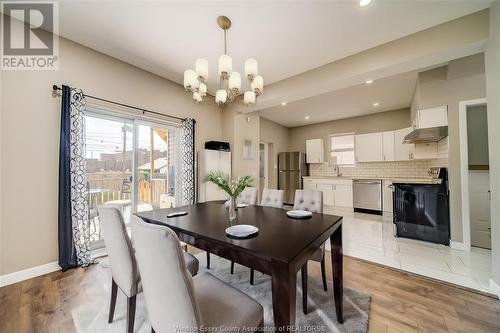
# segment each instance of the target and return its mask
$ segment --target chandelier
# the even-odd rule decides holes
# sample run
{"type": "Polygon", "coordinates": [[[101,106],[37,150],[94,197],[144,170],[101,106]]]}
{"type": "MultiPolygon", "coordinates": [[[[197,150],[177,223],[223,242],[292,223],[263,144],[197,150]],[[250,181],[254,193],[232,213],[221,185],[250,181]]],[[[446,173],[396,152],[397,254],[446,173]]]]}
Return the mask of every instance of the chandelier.
{"type": "MultiPolygon", "coordinates": [[[[229,18],[225,16],[219,16],[217,19],[217,24],[224,32],[224,54],[219,57],[218,67],[219,83],[219,88],[216,92],[215,97],[215,101],[219,106],[223,106],[233,102],[240,93],[242,84],[240,73],[232,70],[232,59],[227,53],[227,40],[226,35],[227,31],[231,26],[231,22],[229,18]]],[[[184,87],[186,91],[192,95],[193,100],[197,103],[201,102],[207,94],[208,64],[208,59],[200,58],[195,60],[195,70],[189,69],[184,72],[184,87]]],[[[256,97],[263,93],[263,77],[258,74],[258,65],[256,59],[250,58],[245,61],[244,66],[245,78],[248,80],[250,89],[244,92],[243,97],[244,103],[248,105],[252,104],[256,102],[256,97]]]]}

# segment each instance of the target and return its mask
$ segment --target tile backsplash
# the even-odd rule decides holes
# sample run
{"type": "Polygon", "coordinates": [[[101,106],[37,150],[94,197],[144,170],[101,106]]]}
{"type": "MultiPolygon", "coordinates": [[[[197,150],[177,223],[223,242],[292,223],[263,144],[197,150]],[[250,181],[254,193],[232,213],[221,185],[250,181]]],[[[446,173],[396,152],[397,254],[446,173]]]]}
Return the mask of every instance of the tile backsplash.
{"type": "MultiPolygon", "coordinates": [[[[359,163],[354,167],[340,167],[340,172],[342,176],[353,177],[390,177],[413,178],[417,178],[428,177],[427,172],[430,167],[447,167],[448,163],[448,159],[432,159],[430,160],[419,160],[390,162],[379,162],[359,163]]],[[[309,176],[335,176],[334,168],[327,163],[321,164],[309,164],[309,176]]]]}

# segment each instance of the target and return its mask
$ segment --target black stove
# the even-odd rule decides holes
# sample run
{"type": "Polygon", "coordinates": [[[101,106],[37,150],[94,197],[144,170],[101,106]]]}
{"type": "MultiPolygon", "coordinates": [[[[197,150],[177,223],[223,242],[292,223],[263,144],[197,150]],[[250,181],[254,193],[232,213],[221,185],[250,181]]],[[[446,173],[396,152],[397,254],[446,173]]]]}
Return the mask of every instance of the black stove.
{"type": "Polygon", "coordinates": [[[447,168],[431,168],[428,175],[434,180],[429,183],[393,183],[393,196],[395,233],[397,237],[403,237],[426,241],[445,245],[449,245],[450,233],[449,201],[448,172],[447,168]]]}

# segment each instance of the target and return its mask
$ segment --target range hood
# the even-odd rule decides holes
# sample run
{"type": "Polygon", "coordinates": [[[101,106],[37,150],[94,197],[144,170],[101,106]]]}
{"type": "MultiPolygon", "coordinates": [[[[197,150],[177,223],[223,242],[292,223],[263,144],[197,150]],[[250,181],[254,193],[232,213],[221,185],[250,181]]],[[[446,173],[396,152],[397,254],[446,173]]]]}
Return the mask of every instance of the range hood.
{"type": "Polygon", "coordinates": [[[412,143],[426,143],[437,142],[444,138],[448,136],[448,126],[439,126],[441,127],[436,127],[415,129],[404,137],[403,143],[407,144],[412,143]]]}

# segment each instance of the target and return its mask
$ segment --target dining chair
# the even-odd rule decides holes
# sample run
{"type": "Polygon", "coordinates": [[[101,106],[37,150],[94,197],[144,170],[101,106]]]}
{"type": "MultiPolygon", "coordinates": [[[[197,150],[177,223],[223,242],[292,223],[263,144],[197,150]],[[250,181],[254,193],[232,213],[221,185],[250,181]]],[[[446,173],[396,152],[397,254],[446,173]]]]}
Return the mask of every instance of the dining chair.
{"type": "Polygon", "coordinates": [[[263,189],[261,204],[260,205],[262,206],[278,208],[283,208],[284,202],[284,191],[282,190],[270,189],[265,188],[267,189],[263,189]]]}
{"type": "MultiPolygon", "coordinates": [[[[305,190],[296,190],[293,210],[304,210],[322,214],[323,212],[323,194],[321,191],[305,190]]],[[[325,246],[324,244],[312,255],[313,256],[309,259],[320,263],[324,290],[327,291],[327,289],[325,259],[325,246]]],[[[307,261],[301,269],[303,296],[303,310],[304,314],[307,314],[307,261]]]]}
{"type": "MultiPolygon", "coordinates": [[[[283,190],[269,189],[265,188],[267,189],[263,189],[262,199],[260,206],[270,207],[283,209],[284,192],[283,190]]],[[[254,283],[254,270],[250,268],[250,284],[253,285],[254,283]]],[[[232,275],[234,271],[234,264],[232,261],[231,270],[232,275]]]]}
{"type": "Polygon", "coordinates": [[[257,188],[253,187],[246,187],[240,194],[237,199],[237,203],[240,204],[255,205],[257,202],[257,188]]]}
{"type": "Polygon", "coordinates": [[[136,246],[136,256],[141,273],[147,310],[152,327],[152,332],[164,333],[177,331],[181,328],[187,331],[198,331],[199,327],[212,328],[218,327],[245,328],[251,330],[262,329],[263,321],[263,309],[261,305],[249,296],[223,282],[206,271],[193,277],[188,273],[178,238],[174,231],[165,226],[150,224],[135,216],[132,219],[132,233],[136,246]]]}
{"type": "MultiPolygon", "coordinates": [[[[142,291],[141,277],[137,265],[132,242],[128,235],[127,231],[121,211],[117,207],[99,206],[97,208],[99,220],[103,232],[103,236],[110,264],[112,277],[110,307],[108,321],[108,323],[113,322],[114,313],[116,302],[118,288],[120,288],[127,298],[127,332],[133,332],[135,317],[136,295],[142,291]]],[[[189,272],[193,275],[197,274],[199,262],[194,256],[184,252],[185,259],[189,272]]]]}

